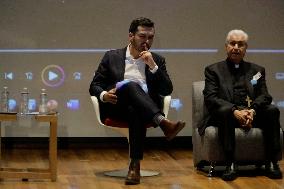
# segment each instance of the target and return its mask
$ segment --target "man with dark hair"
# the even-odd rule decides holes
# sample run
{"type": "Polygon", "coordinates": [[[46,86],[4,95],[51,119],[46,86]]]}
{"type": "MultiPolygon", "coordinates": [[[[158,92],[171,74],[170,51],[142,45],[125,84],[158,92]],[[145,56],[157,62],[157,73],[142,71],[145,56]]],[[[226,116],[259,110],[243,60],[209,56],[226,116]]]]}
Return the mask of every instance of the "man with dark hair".
{"type": "Polygon", "coordinates": [[[235,128],[238,127],[248,130],[252,127],[257,127],[261,128],[263,132],[266,151],[266,161],[265,169],[268,177],[274,179],[282,179],[282,173],[277,162],[277,155],[280,151],[280,113],[278,108],[271,104],[272,98],[267,89],[265,75],[265,68],[255,64],[247,62],[243,60],[247,47],[248,36],[243,30],[231,30],[227,36],[225,46],[227,53],[227,60],[210,65],[205,68],[205,88],[203,92],[204,96],[204,101],[209,113],[204,119],[206,123],[198,130],[202,134],[207,126],[215,124],[218,128],[219,139],[224,151],[227,165],[226,169],[222,176],[222,180],[229,181],[237,178],[236,170],[234,168],[235,132],[235,128]]]}
{"type": "Polygon", "coordinates": [[[129,33],[133,33],[133,34],[137,32],[138,31],[138,27],[141,26],[145,27],[154,28],[154,24],[150,19],[142,17],[141,17],[139,18],[138,18],[132,21],[130,26],[129,29],[129,33]]]}
{"type": "Polygon", "coordinates": [[[173,122],[165,118],[161,109],[162,105],[161,96],[170,95],[173,89],[172,83],[167,72],[164,58],[157,54],[149,51],[153,41],[155,32],[154,28],[154,24],[150,19],[141,17],[132,21],[129,30],[129,45],[122,49],[112,50],[105,53],[90,85],[89,94],[96,96],[99,100],[102,121],[107,117],[115,118],[126,121],[129,125],[130,161],[129,169],[125,184],[140,184],[140,161],[143,157],[143,145],[146,134],[146,130],[145,126],[149,123],[153,123],[161,128],[168,140],[172,140],[185,125],[182,121],[173,122]]]}

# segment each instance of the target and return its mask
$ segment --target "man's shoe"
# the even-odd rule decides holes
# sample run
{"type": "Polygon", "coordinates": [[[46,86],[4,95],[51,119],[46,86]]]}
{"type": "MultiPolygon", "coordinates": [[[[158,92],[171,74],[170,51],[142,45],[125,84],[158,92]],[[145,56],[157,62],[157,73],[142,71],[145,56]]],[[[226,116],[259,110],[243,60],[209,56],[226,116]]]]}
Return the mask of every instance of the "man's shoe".
{"type": "Polygon", "coordinates": [[[226,167],[226,169],[223,174],[221,178],[225,181],[232,181],[236,179],[237,178],[237,174],[235,169],[234,168],[233,164],[230,164],[232,165],[226,167]]]}
{"type": "Polygon", "coordinates": [[[163,119],[160,123],[159,125],[164,133],[164,134],[169,142],[171,140],[184,128],[185,125],[185,122],[180,121],[176,122],[177,123],[171,121],[167,119],[163,119]]]}
{"type": "Polygon", "coordinates": [[[271,178],[272,179],[282,179],[283,175],[282,177],[282,173],[279,166],[277,162],[274,162],[272,168],[270,163],[265,165],[265,169],[267,177],[271,178]]]}
{"type": "Polygon", "coordinates": [[[125,185],[136,185],[140,183],[140,162],[138,161],[131,161],[129,166],[129,170],[125,181],[125,185]]]}

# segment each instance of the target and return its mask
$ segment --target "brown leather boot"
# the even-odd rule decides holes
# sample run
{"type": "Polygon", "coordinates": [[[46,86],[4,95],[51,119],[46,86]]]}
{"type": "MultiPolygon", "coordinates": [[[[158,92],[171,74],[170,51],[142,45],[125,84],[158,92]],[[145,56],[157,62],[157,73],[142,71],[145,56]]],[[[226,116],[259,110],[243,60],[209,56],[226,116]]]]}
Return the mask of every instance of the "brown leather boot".
{"type": "Polygon", "coordinates": [[[135,185],[140,183],[140,162],[138,161],[132,161],[132,159],[129,166],[129,170],[125,181],[125,185],[135,185]]]}
{"type": "Polygon", "coordinates": [[[171,121],[167,119],[163,119],[160,123],[159,125],[167,139],[168,140],[170,141],[171,140],[184,128],[185,124],[185,122],[180,121],[176,122],[176,123],[171,121]]]}

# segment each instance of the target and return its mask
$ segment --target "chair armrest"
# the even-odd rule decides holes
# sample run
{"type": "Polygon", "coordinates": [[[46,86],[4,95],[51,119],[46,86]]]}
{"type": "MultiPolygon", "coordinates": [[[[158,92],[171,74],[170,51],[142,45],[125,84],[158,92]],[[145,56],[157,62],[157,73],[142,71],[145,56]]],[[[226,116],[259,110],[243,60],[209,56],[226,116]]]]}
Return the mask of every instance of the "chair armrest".
{"type": "Polygon", "coordinates": [[[164,113],[166,118],[167,118],[169,110],[171,100],[171,96],[164,96],[163,99],[163,113],[164,113]]]}
{"type": "Polygon", "coordinates": [[[96,96],[91,96],[92,104],[93,102],[93,107],[94,107],[97,120],[101,125],[105,125],[101,122],[100,116],[100,112],[98,100],[96,96]]]}

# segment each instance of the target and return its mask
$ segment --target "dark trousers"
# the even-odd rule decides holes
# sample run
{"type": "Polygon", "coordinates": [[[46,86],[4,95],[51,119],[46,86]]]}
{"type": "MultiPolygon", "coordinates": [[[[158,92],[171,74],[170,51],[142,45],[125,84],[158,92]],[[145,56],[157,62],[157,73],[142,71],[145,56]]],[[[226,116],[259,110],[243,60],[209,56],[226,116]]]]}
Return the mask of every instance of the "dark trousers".
{"type": "Polygon", "coordinates": [[[130,158],[135,159],[143,159],[143,154],[144,142],[146,134],[146,128],[145,126],[149,123],[151,123],[153,118],[157,113],[161,112],[156,104],[148,94],[143,91],[141,87],[137,83],[133,82],[129,82],[121,87],[115,92],[118,97],[118,101],[115,105],[108,103],[100,103],[100,110],[103,115],[102,120],[107,117],[114,118],[128,122],[129,128],[129,134],[130,154],[130,158]]]}
{"type": "MultiPolygon", "coordinates": [[[[280,111],[275,105],[269,105],[257,111],[253,121],[253,126],[262,129],[263,133],[267,160],[272,161],[276,161],[277,159],[276,155],[277,155],[281,148],[280,143],[280,121],[279,119],[280,115],[280,111]]],[[[222,107],[222,108],[216,110],[213,116],[215,120],[211,120],[211,123],[218,126],[218,134],[219,140],[222,146],[225,153],[225,157],[229,162],[234,160],[235,140],[235,128],[240,127],[239,123],[234,117],[231,108],[222,107]]]]}

